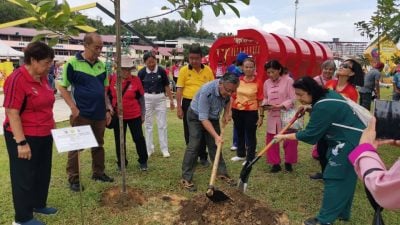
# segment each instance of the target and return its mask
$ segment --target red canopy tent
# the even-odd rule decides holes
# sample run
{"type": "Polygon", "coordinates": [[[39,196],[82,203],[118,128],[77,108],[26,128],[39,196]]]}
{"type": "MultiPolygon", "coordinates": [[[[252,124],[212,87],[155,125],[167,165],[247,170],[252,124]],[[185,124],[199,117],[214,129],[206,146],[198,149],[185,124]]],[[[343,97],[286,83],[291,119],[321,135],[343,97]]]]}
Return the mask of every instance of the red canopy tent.
{"type": "Polygon", "coordinates": [[[218,62],[222,62],[225,66],[229,66],[235,60],[238,53],[243,52],[253,57],[256,62],[256,69],[257,73],[265,77],[264,70],[264,64],[271,59],[276,59],[283,65],[288,68],[294,79],[306,75],[314,76],[319,75],[321,71],[320,66],[323,61],[333,58],[333,54],[329,48],[323,44],[315,41],[311,41],[260,31],[253,29],[238,30],[236,36],[221,37],[215,41],[210,49],[209,56],[210,67],[215,71],[217,67],[218,62]]]}

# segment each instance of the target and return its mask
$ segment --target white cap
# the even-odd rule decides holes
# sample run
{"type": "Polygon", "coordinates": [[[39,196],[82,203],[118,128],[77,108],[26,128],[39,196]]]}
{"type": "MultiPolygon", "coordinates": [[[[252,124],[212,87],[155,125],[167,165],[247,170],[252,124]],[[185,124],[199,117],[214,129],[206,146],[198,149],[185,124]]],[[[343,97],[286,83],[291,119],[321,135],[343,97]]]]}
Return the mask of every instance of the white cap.
{"type": "Polygon", "coordinates": [[[135,66],[133,62],[133,58],[132,60],[129,56],[125,55],[122,55],[121,58],[121,68],[133,68],[135,66]]]}

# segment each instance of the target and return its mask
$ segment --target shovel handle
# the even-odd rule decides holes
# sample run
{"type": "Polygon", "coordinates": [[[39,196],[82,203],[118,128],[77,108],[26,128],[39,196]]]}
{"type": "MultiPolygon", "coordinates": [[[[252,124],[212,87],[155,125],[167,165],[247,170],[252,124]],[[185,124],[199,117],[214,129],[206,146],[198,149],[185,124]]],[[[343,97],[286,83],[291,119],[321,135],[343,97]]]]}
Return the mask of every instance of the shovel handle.
{"type": "MultiPolygon", "coordinates": [[[[294,116],[290,121],[278,134],[282,134],[286,132],[294,123],[296,120],[300,118],[304,115],[305,111],[304,109],[299,109],[294,116]]],[[[275,138],[265,146],[263,150],[260,151],[257,155],[257,157],[261,157],[272,145],[276,143],[276,139],[275,138]]]]}
{"type": "MultiPolygon", "coordinates": [[[[214,185],[217,172],[219,161],[222,149],[222,142],[220,142],[217,144],[217,148],[213,164],[212,171],[209,184],[209,189],[213,187],[214,185]]],[[[226,124],[223,122],[221,127],[220,136],[223,138],[225,126],[226,124]]]]}

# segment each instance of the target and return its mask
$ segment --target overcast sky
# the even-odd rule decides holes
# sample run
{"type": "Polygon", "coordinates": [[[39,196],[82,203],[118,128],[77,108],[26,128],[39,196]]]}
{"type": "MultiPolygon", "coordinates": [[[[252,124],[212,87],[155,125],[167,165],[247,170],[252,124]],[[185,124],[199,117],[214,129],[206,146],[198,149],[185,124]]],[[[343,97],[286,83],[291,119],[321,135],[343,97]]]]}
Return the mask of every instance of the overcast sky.
{"type": "MultiPolygon", "coordinates": [[[[368,39],[360,36],[353,23],[363,20],[369,20],[373,12],[376,11],[376,0],[298,0],[297,21],[296,37],[319,41],[329,41],[336,37],[343,41],[368,41],[368,39]]],[[[250,0],[250,6],[240,3],[235,6],[240,10],[241,16],[239,19],[228,9],[226,15],[215,17],[210,8],[204,8],[204,12],[203,27],[207,30],[214,33],[223,32],[231,32],[235,34],[238,29],[249,28],[259,29],[265,31],[284,35],[293,36],[294,21],[295,15],[295,0],[250,0]]],[[[121,0],[121,19],[126,22],[148,16],[159,14],[163,5],[167,6],[171,6],[167,0],[121,0]]],[[[112,20],[98,9],[90,9],[82,12],[88,16],[94,18],[98,16],[103,18],[103,21],[107,24],[111,24],[112,20]]],[[[110,0],[99,0],[97,1],[111,11],[113,11],[113,5],[110,0]]],[[[93,1],[71,0],[67,0],[71,6],[76,6],[93,1]]],[[[176,13],[165,16],[170,19],[180,19],[179,14],[176,13]]]]}

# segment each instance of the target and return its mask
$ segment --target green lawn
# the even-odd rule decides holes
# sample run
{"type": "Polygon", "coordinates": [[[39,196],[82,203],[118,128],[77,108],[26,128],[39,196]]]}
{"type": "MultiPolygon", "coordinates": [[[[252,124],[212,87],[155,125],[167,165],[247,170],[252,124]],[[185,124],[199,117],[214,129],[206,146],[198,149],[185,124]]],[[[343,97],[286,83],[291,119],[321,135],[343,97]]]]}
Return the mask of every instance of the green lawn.
{"type": "MultiPolygon", "coordinates": [[[[129,186],[142,189],[150,201],[143,206],[120,212],[100,206],[99,201],[102,191],[114,184],[96,183],[90,179],[91,173],[91,159],[89,150],[82,153],[82,181],[87,189],[82,193],[85,224],[165,224],[161,212],[166,216],[170,206],[161,204],[154,200],[154,197],[159,197],[166,193],[182,195],[189,198],[193,195],[206,193],[211,168],[198,168],[195,174],[194,181],[198,187],[198,192],[193,194],[182,190],[179,185],[181,170],[181,163],[185,147],[183,136],[182,121],[177,119],[174,111],[168,113],[168,132],[171,157],[164,159],[157,145],[156,152],[149,158],[149,171],[144,173],[139,171],[136,160],[137,156],[130,136],[128,134],[128,158],[130,162],[127,169],[127,181],[129,186]]],[[[282,210],[287,213],[292,225],[301,224],[303,220],[316,214],[319,208],[322,194],[322,182],[310,180],[308,175],[320,169],[318,162],[312,159],[310,152],[311,146],[299,143],[299,162],[294,167],[294,172],[290,174],[286,173],[270,174],[264,157],[255,165],[250,178],[247,195],[265,202],[272,208],[282,210]]],[[[80,224],[79,194],[69,191],[65,170],[67,154],[59,154],[54,148],[52,175],[48,204],[60,209],[58,215],[47,217],[37,216],[48,224],[80,224]]],[[[6,224],[10,225],[13,220],[13,209],[11,195],[8,161],[8,156],[5,149],[4,138],[0,138],[0,178],[2,182],[0,188],[0,224],[6,224]]],[[[352,210],[352,217],[350,222],[338,222],[334,224],[352,224],[356,225],[371,224],[373,212],[366,198],[362,184],[358,182],[352,210]]],[[[121,177],[116,169],[113,137],[111,131],[107,130],[105,139],[106,159],[106,172],[116,179],[116,185],[121,183],[121,177]]],[[[241,167],[240,163],[228,160],[235,155],[230,149],[232,131],[232,123],[226,129],[225,141],[223,151],[231,176],[238,178],[241,167]]],[[[400,149],[389,146],[385,146],[379,150],[387,165],[391,165],[400,155],[400,149]]],[[[400,214],[384,210],[383,214],[386,224],[399,224],[400,214]]],[[[265,144],[265,123],[258,133],[258,149],[262,149],[265,144]]],[[[388,88],[381,91],[387,96],[391,92],[388,88]]],[[[61,127],[68,126],[65,122],[57,125],[61,127]]]]}

